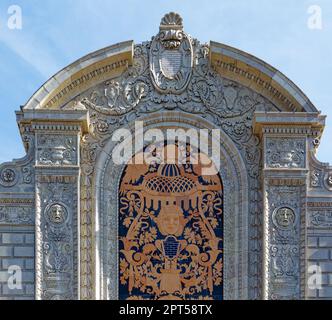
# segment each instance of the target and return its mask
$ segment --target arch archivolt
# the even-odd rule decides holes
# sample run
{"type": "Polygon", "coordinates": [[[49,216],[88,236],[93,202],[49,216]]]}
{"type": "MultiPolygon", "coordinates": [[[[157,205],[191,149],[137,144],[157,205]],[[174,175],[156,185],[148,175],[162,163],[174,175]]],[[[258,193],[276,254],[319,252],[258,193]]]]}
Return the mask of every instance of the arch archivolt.
{"type": "MultiPolygon", "coordinates": [[[[224,187],[224,299],[240,299],[248,297],[248,221],[249,203],[248,198],[249,182],[245,164],[238,150],[232,141],[225,133],[221,131],[221,157],[220,174],[224,187]]],[[[118,299],[118,197],[118,192],[121,178],[125,165],[115,165],[112,161],[112,152],[117,144],[112,141],[108,141],[101,152],[96,163],[95,192],[95,206],[96,214],[95,231],[96,269],[95,273],[96,289],[96,296],[100,299],[118,299]]],[[[145,130],[154,129],[164,130],[171,127],[179,128],[185,130],[195,128],[199,129],[198,124],[209,129],[217,129],[213,124],[201,118],[180,112],[176,115],[162,114],[150,116],[140,119],[145,125],[145,130]]],[[[134,130],[132,121],[126,128],[134,130]]]]}

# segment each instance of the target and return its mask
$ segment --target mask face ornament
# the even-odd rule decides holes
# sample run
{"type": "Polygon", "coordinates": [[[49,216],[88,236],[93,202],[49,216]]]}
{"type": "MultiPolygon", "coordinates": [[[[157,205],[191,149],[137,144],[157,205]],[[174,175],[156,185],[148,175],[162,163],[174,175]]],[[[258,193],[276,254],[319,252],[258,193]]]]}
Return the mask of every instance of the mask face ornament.
{"type": "MultiPolygon", "coordinates": [[[[219,175],[211,176],[201,176],[202,169],[200,165],[177,164],[176,159],[172,159],[171,163],[165,163],[146,165],[128,165],[121,180],[119,199],[119,233],[120,237],[119,276],[120,281],[119,288],[120,299],[172,300],[205,299],[223,299],[223,193],[221,180],[219,175]]],[[[199,152],[193,151],[198,159],[199,152]]]]}
{"type": "Polygon", "coordinates": [[[53,204],[48,210],[48,218],[50,222],[54,225],[62,225],[65,221],[67,217],[67,210],[62,205],[58,204],[53,204]]]}
{"type": "Polygon", "coordinates": [[[285,207],[277,209],[274,213],[273,218],[274,223],[278,228],[286,230],[291,228],[294,227],[296,221],[296,216],[294,212],[291,208],[285,207]]]}

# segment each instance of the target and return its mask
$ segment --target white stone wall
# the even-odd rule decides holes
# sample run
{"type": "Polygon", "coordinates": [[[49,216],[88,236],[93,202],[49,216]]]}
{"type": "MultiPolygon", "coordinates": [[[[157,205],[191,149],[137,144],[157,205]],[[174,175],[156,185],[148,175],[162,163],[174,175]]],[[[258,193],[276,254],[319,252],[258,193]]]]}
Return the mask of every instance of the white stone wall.
{"type": "Polygon", "coordinates": [[[0,231],[0,300],[34,300],[35,285],[34,287],[35,279],[35,264],[34,260],[35,250],[35,238],[33,230],[19,230],[11,228],[1,228],[0,231]],[[22,271],[22,282],[21,289],[11,289],[8,285],[8,279],[14,274],[7,271],[13,266],[18,266],[22,271]]]}
{"type": "Polygon", "coordinates": [[[307,253],[308,264],[309,270],[314,266],[318,266],[322,272],[321,277],[321,286],[319,286],[315,289],[308,287],[307,295],[308,299],[332,299],[332,236],[331,231],[329,234],[322,232],[317,232],[317,230],[311,230],[308,234],[307,242],[308,246],[307,253]]]}

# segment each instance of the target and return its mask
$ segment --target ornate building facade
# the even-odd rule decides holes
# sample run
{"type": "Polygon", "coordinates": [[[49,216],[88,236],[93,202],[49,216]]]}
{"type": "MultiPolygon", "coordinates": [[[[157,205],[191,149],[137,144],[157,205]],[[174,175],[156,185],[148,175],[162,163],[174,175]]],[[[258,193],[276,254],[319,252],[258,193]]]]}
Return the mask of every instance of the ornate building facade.
{"type": "MultiPolygon", "coordinates": [[[[315,155],[324,129],[325,119],[300,89],[276,69],[249,54],[219,43],[202,44],[184,32],[182,18],[171,12],[162,19],[159,32],[151,41],[139,44],[128,41],[92,53],[62,70],[45,83],[17,113],[17,121],[27,154],[24,158],[0,165],[0,299],[219,299],[332,299],[332,167],[316,160],[315,155]],[[124,134],[121,141],[114,138],[119,129],[134,133],[137,121],[145,124],[140,135],[152,130],[164,133],[171,128],[185,132],[189,130],[218,130],[219,167],[215,174],[206,174],[201,160],[209,156],[191,142],[155,143],[151,154],[156,156],[158,147],[163,153],[172,147],[183,154],[181,165],[176,156],[170,164],[156,161],[137,164],[132,160],[141,157],[151,145],[145,142],[134,152],[129,153],[128,163],[115,163],[113,156],[120,144],[131,145],[132,141],[124,134]],[[9,283],[11,267],[22,272],[22,286],[13,289],[9,283]],[[195,165],[190,162],[189,157],[200,159],[195,165]]],[[[209,146],[208,153],[212,155],[216,148],[209,146]]],[[[139,139],[135,133],[135,146],[139,139]]]]}

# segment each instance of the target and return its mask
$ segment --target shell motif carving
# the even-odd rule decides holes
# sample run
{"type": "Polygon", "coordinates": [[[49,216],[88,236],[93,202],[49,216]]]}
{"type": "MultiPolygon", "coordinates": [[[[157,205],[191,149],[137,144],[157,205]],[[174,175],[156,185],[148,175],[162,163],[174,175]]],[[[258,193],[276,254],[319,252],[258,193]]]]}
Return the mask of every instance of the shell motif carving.
{"type": "Polygon", "coordinates": [[[193,65],[193,48],[191,39],[183,30],[182,20],[180,16],[171,12],[163,18],[160,27],[160,32],[152,41],[150,52],[150,70],[153,84],[158,91],[165,93],[180,94],[185,90],[191,78],[193,65]]]}

